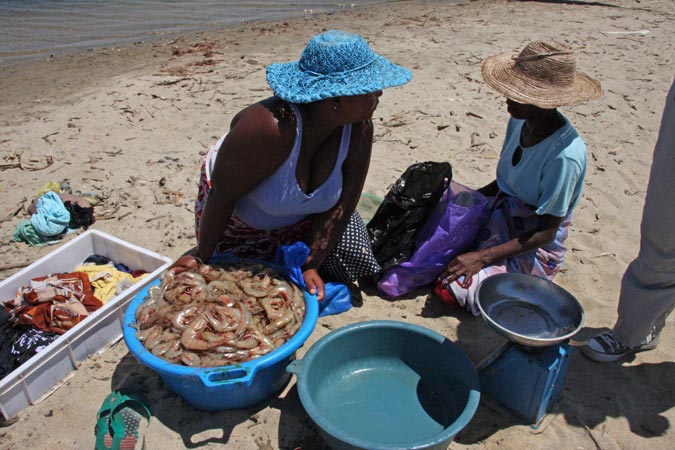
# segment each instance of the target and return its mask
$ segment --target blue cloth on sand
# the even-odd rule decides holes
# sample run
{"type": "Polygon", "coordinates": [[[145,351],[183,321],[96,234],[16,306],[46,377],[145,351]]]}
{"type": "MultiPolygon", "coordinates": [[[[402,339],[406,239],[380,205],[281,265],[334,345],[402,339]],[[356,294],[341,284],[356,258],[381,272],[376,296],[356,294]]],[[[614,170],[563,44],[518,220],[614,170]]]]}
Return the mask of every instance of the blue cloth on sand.
{"type": "Polygon", "coordinates": [[[36,204],[36,212],[32,215],[30,220],[33,227],[37,233],[44,237],[53,237],[61,234],[67,229],[70,219],[70,213],[65,207],[59,195],[50,191],[39,198],[36,204]]]}
{"type": "MultiPolygon", "coordinates": [[[[306,260],[310,252],[309,247],[302,242],[297,242],[293,244],[281,246],[277,249],[276,258],[276,264],[282,267],[287,277],[306,291],[307,287],[302,276],[302,266],[306,260]]],[[[352,307],[351,300],[351,295],[346,285],[334,282],[327,282],[324,287],[325,293],[323,301],[319,302],[319,316],[322,317],[328,315],[337,314],[348,310],[352,307]]]]}

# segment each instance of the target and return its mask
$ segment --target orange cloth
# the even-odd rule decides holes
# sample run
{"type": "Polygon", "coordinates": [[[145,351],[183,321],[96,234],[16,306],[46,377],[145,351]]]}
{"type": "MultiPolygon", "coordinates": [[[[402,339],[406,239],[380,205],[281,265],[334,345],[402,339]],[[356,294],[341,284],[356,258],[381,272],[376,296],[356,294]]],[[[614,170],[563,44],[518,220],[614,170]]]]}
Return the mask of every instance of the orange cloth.
{"type": "Polygon", "coordinates": [[[68,273],[36,278],[31,281],[31,285],[23,288],[13,302],[15,306],[13,314],[16,318],[14,325],[30,325],[42,330],[62,334],[86,318],[90,313],[100,308],[103,304],[93,293],[88,276],[80,272],[68,273]]]}

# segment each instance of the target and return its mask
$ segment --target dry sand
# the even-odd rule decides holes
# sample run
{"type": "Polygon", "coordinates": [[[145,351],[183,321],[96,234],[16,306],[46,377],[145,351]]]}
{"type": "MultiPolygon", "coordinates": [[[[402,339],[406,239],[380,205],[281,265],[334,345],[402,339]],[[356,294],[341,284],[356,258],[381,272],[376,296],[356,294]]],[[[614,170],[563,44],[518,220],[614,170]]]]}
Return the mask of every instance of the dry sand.
{"type": "MultiPolygon", "coordinates": [[[[589,164],[584,194],[573,221],[566,264],[556,281],[575,295],[585,307],[586,325],[578,337],[581,342],[598,329],[613,325],[621,273],[637,252],[640,218],[648,173],[665,95],[675,72],[675,15],[672,0],[586,2],[485,0],[462,3],[413,1],[349,12],[273,23],[250,24],[224,30],[57,57],[42,61],[0,68],[0,196],[0,267],[30,263],[56,247],[37,248],[8,242],[28,203],[46,182],[68,179],[73,189],[101,195],[95,228],[175,259],[195,244],[192,209],[201,154],[226,128],[237,110],[270,94],[264,75],[268,63],[297,59],[309,37],[329,28],[361,33],[378,52],[411,69],[415,78],[407,86],[386,90],[376,114],[376,141],[365,190],[382,196],[403,170],[415,161],[451,161],[455,180],[476,188],[493,179],[507,118],[503,99],[484,86],[479,73],[480,59],[499,51],[518,50],[531,40],[551,37],[578,48],[579,67],[602,82],[606,97],[582,106],[562,109],[588,144],[589,164]]],[[[15,423],[0,428],[0,449],[93,449],[96,412],[110,389],[133,386],[147,393],[154,415],[146,435],[148,448],[321,449],[323,444],[299,401],[293,381],[281,394],[256,408],[215,413],[198,412],[166,389],[156,373],[137,364],[122,340],[103,353],[88,359],[69,381],[41,403],[23,410],[15,423]]],[[[675,412],[674,327],[665,328],[660,347],[621,365],[599,365],[574,352],[563,395],[537,430],[527,426],[487,398],[451,448],[518,449],[673,449],[675,412]]],[[[503,341],[479,318],[444,307],[422,290],[394,303],[366,293],[363,304],[339,315],[321,318],[299,357],[319,338],[339,326],[371,319],[393,319],[423,325],[456,340],[475,362],[503,341]]],[[[2,279],[19,270],[3,268],[2,279]]]]}

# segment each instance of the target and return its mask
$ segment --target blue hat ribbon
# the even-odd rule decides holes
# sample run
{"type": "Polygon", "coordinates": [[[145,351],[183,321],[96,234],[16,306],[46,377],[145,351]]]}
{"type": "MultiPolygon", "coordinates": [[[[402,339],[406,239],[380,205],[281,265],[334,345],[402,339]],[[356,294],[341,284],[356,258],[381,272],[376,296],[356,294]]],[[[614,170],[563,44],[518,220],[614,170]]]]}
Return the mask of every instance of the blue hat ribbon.
{"type": "Polygon", "coordinates": [[[371,65],[377,58],[376,54],[369,61],[362,65],[351,69],[333,73],[331,74],[324,74],[313,71],[303,66],[302,62],[298,60],[298,65],[303,72],[308,73],[316,77],[317,80],[322,79],[334,79],[341,78],[343,75],[361,70],[371,65]]]}

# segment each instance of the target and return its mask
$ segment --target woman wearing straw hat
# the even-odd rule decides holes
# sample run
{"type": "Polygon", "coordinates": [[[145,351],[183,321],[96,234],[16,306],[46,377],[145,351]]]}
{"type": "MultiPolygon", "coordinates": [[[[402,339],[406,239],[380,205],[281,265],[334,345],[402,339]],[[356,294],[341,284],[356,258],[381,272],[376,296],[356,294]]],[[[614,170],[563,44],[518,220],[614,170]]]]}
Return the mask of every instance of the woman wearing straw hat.
{"type": "MultiPolygon", "coordinates": [[[[374,53],[360,36],[334,30],[312,37],[298,61],[270,65],[267,69],[267,81],[274,92],[273,96],[245,108],[233,118],[229,132],[210,148],[203,164],[195,214],[198,245],[194,255],[206,263],[214,254],[233,253],[242,257],[273,259],[278,246],[301,240],[307,242],[311,252],[302,268],[304,280],[310,292],[323,299],[324,283],[318,271],[345,283],[380,270],[372,254],[364,224],[355,210],[369,166],[373,136],[372,116],[384,88],[406,84],[412,78],[409,71],[374,53]]],[[[192,256],[183,256],[173,266],[188,269],[198,263],[192,256]]]]}
{"type": "Polygon", "coordinates": [[[439,278],[438,291],[447,302],[455,301],[476,315],[480,314],[474,300],[476,289],[483,279],[501,272],[521,272],[552,279],[562,264],[565,252],[564,244],[574,209],[580,199],[586,170],[586,146],[570,122],[556,108],[570,106],[603,96],[600,84],[577,69],[573,49],[558,42],[535,41],[530,43],[519,53],[501,53],[488,57],[482,62],[481,73],[488,86],[506,97],[506,104],[510,117],[497,170],[496,180],[479,190],[490,198],[489,218],[479,233],[475,249],[452,260],[439,278]]]}

